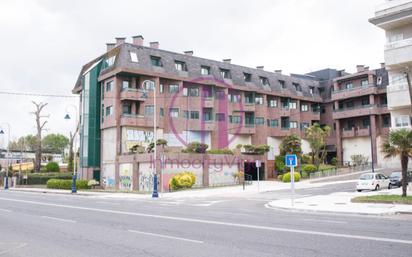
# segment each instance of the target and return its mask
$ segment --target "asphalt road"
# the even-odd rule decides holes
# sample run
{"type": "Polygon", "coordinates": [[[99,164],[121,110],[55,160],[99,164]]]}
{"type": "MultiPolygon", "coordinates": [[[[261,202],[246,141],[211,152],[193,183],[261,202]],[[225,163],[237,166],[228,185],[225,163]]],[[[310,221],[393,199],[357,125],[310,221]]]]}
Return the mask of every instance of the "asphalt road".
{"type": "MultiPolygon", "coordinates": [[[[288,191],[281,191],[250,195],[246,197],[220,197],[173,199],[104,199],[86,196],[59,195],[0,191],[0,256],[71,256],[103,257],[142,256],[176,257],[189,256],[227,257],[236,256],[292,256],[319,257],[346,256],[385,256],[408,257],[412,256],[412,216],[404,215],[383,217],[331,215],[308,213],[298,213],[274,210],[264,207],[268,199],[288,197],[288,191]]],[[[297,194],[301,196],[315,194],[321,192],[353,190],[353,183],[346,183],[321,188],[297,190],[297,194]]]]}

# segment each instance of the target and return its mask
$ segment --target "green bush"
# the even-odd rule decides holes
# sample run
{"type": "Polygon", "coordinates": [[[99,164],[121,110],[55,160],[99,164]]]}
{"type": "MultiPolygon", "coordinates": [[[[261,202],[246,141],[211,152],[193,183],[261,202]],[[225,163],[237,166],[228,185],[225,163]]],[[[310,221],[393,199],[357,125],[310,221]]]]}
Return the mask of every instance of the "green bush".
{"type": "MultiPolygon", "coordinates": [[[[291,182],[291,178],[290,173],[287,173],[283,175],[282,180],[285,183],[291,182]]],[[[301,177],[299,173],[298,172],[294,172],[294,181],[296,182],[300,181],[301,177]]]]}
{"type": "Polygon", "coordinates": [[[302,171],[302,178],[305,179],[309,177],[308,173],[306,171],[302,171]]]}
{"type": "Polygon", "coordinates": [[[283,179],[283,175],[278,175],[277,179],[280,181],[284,180],[283,179]]]}
{"type": "Polygon", "coordinates": [[[302,160],[302,164],[312,164],[312,159],[310,155],[306,154],[305,154],[301,156],[302,160]]]}
{"type": "Polygon", "coordinates": [[[222,154],[233,155],[233,154],[232,150],[228,149],[210,149],[212,150],[208,150],[207,153],[212,154],[222,154]]]}
{"type": "Polygon", "coordinates": [[[47,163],[46,167],[46,171],[49,172],[58,172],[60,171],[60,167],[59,167],[58,163],[54,162],[50,162],[48,163],[47,163]]]}
{"type": "Polygon", "coordinates": [[[308,173],[312,173],[317,171],[317,167],[315,165],[311,164],[307,164],[303,166],[303,171],[304,171],[308,173]]]}
{"type": "MultiPolygon", "coordinates": [[[[66,179],[51,179],[47,181],[47,188],[54,189],[71,189],[72,185],[72,180],[66,179]]],[[[88,185],[88,181],[86,180],[76,180],[76,185],[77,189],[90,189],[90,187],[88,185]]]]}
{"type": "Polygon", "coordinates": [[[331,161],[331,165],[336,166],[337,164],[337,158],[335,157],[333,157],[331,161]]]}
{"type": "Polygon", "coordinates": [[[176,190],[181,189],[190,188],[195,184],[196,180],[196,176],[191,172],[183,172],[173,176],[171,180],[169,182],[169,186],[172,190],[176,190]]]}
{"type": "Polygon", "coordinates": [[[71,179],[72,177],[72,173],[30,173],[29,175],[28,173],[27,184],[30,185],[45,185],[49,179],[71,179]]]}
{"type": "Polygon", "coordinates": [[[182,152],[187,153],[206,153],[206,151],[208,147],[208,145],[203,143],[195,142],[191,142],[193,143],[188,144],[186,148],[187,149],[183,149],[182,152]]]}
{"type": "Polygon", "coordinates": [[[285,168],[284,157],[284,156],[276,156],[275,159],[275,170],[279,172],[282,172],[282,174],[285,168]]]}
{"type": "Polygon", "coordinates": [[[243,145],[243,147],[245,151],[246,154],[262,155],[269,151],[270,150],[270,146],[266,145],[256,145],[258,146],[252,145],[243,145]]]}

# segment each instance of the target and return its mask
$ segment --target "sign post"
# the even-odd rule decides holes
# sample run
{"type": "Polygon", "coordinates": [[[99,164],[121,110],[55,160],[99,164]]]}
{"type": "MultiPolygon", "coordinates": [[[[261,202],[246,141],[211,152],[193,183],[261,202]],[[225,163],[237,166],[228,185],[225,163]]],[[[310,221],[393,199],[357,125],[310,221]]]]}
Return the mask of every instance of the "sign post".
{"type": "Polygon", "coordinates": [[[258,188],[258,192],[260,192],[260,174],[259,169],[261,166],[261,162],[260,160],[256,160],[255,164],[257,169],[257,176],[258,188]]]}
{"type": "Polygon", "coordinates": [[[294,154],[289,154],[285,156],[285,163],[290,169],[291,187],[291,202],[292,208],[294,205],[294,196],[295,192],[294,177],[294,169],[297,165],[297,156],[294,154]]]}

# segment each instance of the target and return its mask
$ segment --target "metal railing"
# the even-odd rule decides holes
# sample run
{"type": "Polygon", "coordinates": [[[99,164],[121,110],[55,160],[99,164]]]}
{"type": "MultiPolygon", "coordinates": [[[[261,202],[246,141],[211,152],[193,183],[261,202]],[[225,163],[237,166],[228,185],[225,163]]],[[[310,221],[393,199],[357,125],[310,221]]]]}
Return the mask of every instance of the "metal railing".
{"type": "Polygon", "coordinates": [[[370,170],[372,167],[372,163],[369,162],[360,164],[359,165],[355,165],[351,162],[344,162],[341,168],[335,168],[319,171],[312,173],[309,174],[309,179],[314,179],[328,177],[354,173],[354,172],[370,170]]]}

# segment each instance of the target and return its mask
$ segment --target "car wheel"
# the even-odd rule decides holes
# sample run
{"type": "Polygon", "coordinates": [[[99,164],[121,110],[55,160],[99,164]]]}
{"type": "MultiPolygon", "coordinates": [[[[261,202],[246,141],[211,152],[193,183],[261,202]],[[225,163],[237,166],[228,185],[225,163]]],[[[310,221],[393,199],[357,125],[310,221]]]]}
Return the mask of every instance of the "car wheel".
{"type": "Polygon", "coordinates": [[[361,192],[363,190],[358,189],[357,192],[361,192]]]}
{"type": "Polygon", "coordinates": [[[378,186],[380,185],[376,185],[375,190],[376,191],[378,191],[380,187],[378,186]]]}

